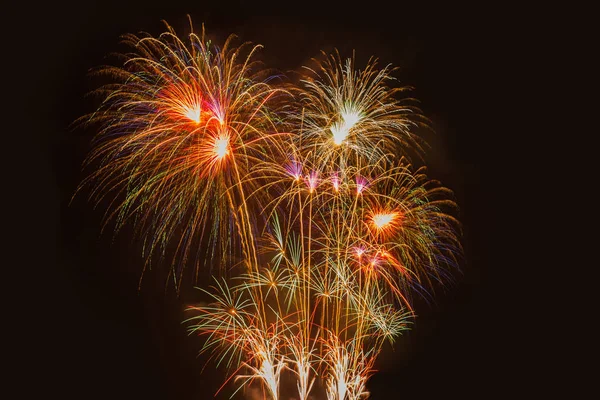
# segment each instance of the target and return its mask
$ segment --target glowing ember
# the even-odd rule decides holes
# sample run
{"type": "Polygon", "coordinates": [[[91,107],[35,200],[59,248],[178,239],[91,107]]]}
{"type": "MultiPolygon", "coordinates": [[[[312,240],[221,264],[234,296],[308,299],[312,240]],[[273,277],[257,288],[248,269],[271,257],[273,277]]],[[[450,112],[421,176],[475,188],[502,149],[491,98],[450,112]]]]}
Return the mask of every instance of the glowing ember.
{"type": "Polygon", "coordinates": [[[188,107],[184,107],[184,109],[183,114],[189,119],[197,123],[197,125],[200,121],[200,119],[201,109],[199,105],[195,105],[195,106],[188,107]]]}
{"type": "Polygon", "coordinates": [[[362,258],[360,257],[364,254],[365,250],[361,247],[357,247],[353,250],[355,250],[355,254],[356,254],[358,258],[362,258]]]}
{"type": "Polygon", "coordinates": [[[286,172],[291,176],[297,181],[301,179],[300,178],[302,173],[302,164],[294,160],[291,160],[285,167],[286,172]]]}
{"type": "Polygon", "coordinates": [[[349,134],[350,130],[360,121],[361,117],[360,113],[354,108],[355,107],[351,105],[343,108],[340,113],[341,117],[341,121],[334,124],[330,129],[333,135],[333,139],[335,144],[339,146],[346,139],[349,134]]]}
{"type": "Polygon", "coordinates": [[[216,138],[214,144],[213,148],[213,152],[216,158],[219,160],[223,158],[227,155],[229,154],[229,137],[226,135],[221,134],[220,136],[216,138]]]}
{"type": "Polygon", "coordinates": [[[396,212],[392,212],[390,213],[378,213],[374,215],[373,214],[372,221],[373,223],[378,230],[379,230],[383,229],[387,227],[398,217],[398,213],[396,212]]]}
{"type": "Polygon", "coordinates": [[[357,176],[356,179],[356,186],[357,194],[361,194],[366,187],[367,187],[368,183],[367,179],[363,177],[359,176],[357,176]]]}
{"type": "Polygon", "coordinates": [[[338,192],[339,190],[339,184],[340,186],[339,178],[337,174],[334,174],[332,177],[332,184],[335,191],[338,192]]]}
{"type": "Polygon", "coordinates": [[[306,178],[306,183],[309,189],[309,192],[312,193],[316,188],[318,184],[319,179],[318,178],[318,174],[316,171],[312,171],[306,178]]]}

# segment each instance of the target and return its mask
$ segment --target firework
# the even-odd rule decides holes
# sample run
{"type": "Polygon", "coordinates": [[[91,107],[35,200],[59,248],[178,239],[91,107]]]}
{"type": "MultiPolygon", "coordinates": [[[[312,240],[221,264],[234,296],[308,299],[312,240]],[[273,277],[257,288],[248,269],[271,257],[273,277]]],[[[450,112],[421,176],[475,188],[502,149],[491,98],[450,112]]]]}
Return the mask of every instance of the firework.
{"type": "Polygon", "coordinates": [[[174,265],[200,265],[210,259],[228,271],[242,261],[235,274],[217,278],[209,290],[201,289],[211,302],[190,308],[189,330],[206,338],[202,350],[230,371],[229,381],[237,382],[239,390],[258,384],[265,398],[281,399],[283,375],[295,378],[294,396],[302,400],[313,397],[331,400],[358,400],[369,396],[366,385],[381,349],[408,329],[414,317],[412,302],[414,294],[426,295],[436,282],[446,283],[461,252],[458,221],[450,215],[456,207],[450,191],[426,176],[425,167],[413,168],[410,157],[423,152],[424,143],[413,130],[426,121],[411,98],[397,98],[408,88],[393,88],[390,66],[378,69],[375,59],[358,71],[353,58],[342,60],[338,53],[327,55],[313,68],[308,68],[298,87],[283,89],[269,85],[266,70],[250,59],[258,46],[233,47],[229,38],[221,49],[211,45],[203,35],[190,34],[185,44],[171,28],[159,37],[127,35],[125,40],[135,51],[125,56],[123,66],[101,69],[118,81],[101,89],[103,104],[87,121],[101,125],[97,145],[89,160],[101,164],[85,183],[96,183],[92,195],[98,200],[115,191],[124,192],[108,217],[117,219],[117,228],[132,219],[148,243],[148,253],[163,252],[169,240],[177,243],[171,276],[179,288],[182,270],[174,265]]]}
{"type": "Polygon", "coordinates": [[[356,70],[354,57],[342,60],[338,52],[329,55],[322,52],[322,61],[314,60],[317,66],[305,68],[306,74],[296,91],[301,112],[295,112],[291,117],[299,134],[298,148],[306,155],[310,152],[310,158],[316,168],[334,172],[338,169],[344,169],[351,165],[377,167],[384,169],[398,161],[398,155],[408,156],[412,153],[420,154],[423,150],[424,142],[413,132],[416,127],[427,122],[416,105],[416,100],[409,98],[398,98],[398,94],[410,90],[410,87],[389,87],[394,80],[390,74],[395,70],[389,66],[378,69],[376,60],[371,59],[363,70],[356,70]]]}
{"type": "Polygon", "coordinates": [[[92,186],[91,197],[100,202],[108,193],[118,192],[106,220],[116,219],[117,229],[132,219],[145,242],[145,255],[164,254],[169,242],[173,242],[176,249],[172,272],[173,282],[179,287],[183,264],[202,265],[216,257],[220,261],[237,257],[248,261],[253,259],[252,248],[247,242],[254,235],[245,192],[253,190],[258,181],[245,178],[252,169],[280,153],[281,139],[270,105],[280,90],[272,88],[266,81],[265,70],[251,58],[260,47],[247,44],[235,47],[232,35],[221,49],[214,46],[203,35],[189,34],[186,42],[178,38],[173,29],[167,25],[168,30],[157,38],[146,35],[125,35],[124,42],[133,52],[122,55],[122,66],[100,68],[96,74],[107,75],[113,82],[96,91],[102,98],[101,108],[81,121],[100,126],[94,149],[86,162],[98,167],[83,184],[92,186]],[[211,249],[208,253],[198,252],[202,246],[211,249]]]}

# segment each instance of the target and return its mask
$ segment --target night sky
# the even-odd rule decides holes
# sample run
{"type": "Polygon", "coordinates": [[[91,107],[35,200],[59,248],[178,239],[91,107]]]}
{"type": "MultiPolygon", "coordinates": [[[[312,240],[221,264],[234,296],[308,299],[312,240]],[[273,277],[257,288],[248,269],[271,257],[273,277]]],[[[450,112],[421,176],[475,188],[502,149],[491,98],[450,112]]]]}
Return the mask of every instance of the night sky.
{"type": "MultiPolygon", "coordinates": [[[[436,134],[427,137],[431,146],[426,158],[430,175],[454,191],[460,209],[466,258],[452,285],[435,295],[435,303],[417,303],[417,320],[413,330],[400,338],[394,349],[386,346],[368,386],[374,400],[405,398],[488,398],[510,393],[522,377],[515,366],[513,347],[520,330],[508,316],[514,310],[507,304],[505,260],[500,251],[509,222],[497,196],[502,171],[497,163],[503,150],[488,138],[498,134],[495,93],[506,84],[501,61],[507,54],[506,34],[497,29],[501,11],[489,7],[470,18],[474,10],[464,7],[438,8],[391,2],[325,2],[165,1],[161,3],[138,1],[84,1],[75,6],[57,3],[39,8],[35,16],[22,15],[20,31],[25,33],[37,63],[27,66],[41,110],[32,120],[36,139],[29,149],[36,163],[27,185],[34,192],[23,199],[35,225],[24,226],[22,234],[30,245],[27,256],[33,265],[18,285],[28,309],[23,311],[24,356],[18,362],[27,379],[21,390],[68,399],[210,399],[223,381],[224,373],[206,362],[196,356],[201,342],[185,332],[182,298],[164,289],[160,266],[148,274],[139,292],[137,287],[143,263],[138,241],[132,239],[129,227],[114,237],[110,229],[101,234],[103,211],[81,197],[68,204],[84,174],[81,169],[93,132],[72,128],[71,122],[94,109],[95,101],[84,94],[96,87],[87,70],[113,60],[105,56],[125,49],[118,43],[121,34],[143,31],[156,35],[164,31],[163,18],[179,32],[186,32],[188,13],[197,27],[204,21],[208,35],[220,43],[231,33],[264,46],[258,57],[268,66],[284,71],[297,69],[320,51],[336,48],[346,57],[355,49],[359,66],[372,56],[401,68],[395,75],[403,85],[411,85],[425,115],[432,120],[436,134]]],[[[181,297],[193,299],[193,291],[189,283],[181,297]]],[[[228,398],[226,389],[219,398],[228,398]]]]}

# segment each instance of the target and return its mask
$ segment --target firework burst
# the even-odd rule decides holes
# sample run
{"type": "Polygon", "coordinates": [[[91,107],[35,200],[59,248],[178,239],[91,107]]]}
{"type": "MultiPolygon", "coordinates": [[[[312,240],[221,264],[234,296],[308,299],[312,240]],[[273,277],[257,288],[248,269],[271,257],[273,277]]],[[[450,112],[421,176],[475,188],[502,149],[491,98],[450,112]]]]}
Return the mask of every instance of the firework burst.
{"type": "MultiPolygon", "coordinates": [[[[168,242],[174,242],[176,249],[172,272],[173,282],[179,287],[183,264],[201,266],[214,257],[222,261],[229,258],[253,259],[252,248],[247,242],[254,233],[245,195],[259,181],[245,179],[252,169],[281,153],[282,142],[271,106],[281,90],[273,88],[267,83],[264,69],[251,58],[260,47],[247,44],[235,47],[233,35],[222,48],[216,48],[201,34],[190,33],[185,43],[168,24],[168,30],[158,37],[126,35],[123,42],[132,49],[132,53],[123,54],[122,66],[101,68],[96,73],[109,76],[114,82],[96,91],[102,98],[102,104],[96,112],[81,121],[100,126],[94,149],[86,161],[99,166],[82,185],[92,185],[91,197],[100,202],[108,193],[122,192],[122,196],[116,196],[107,220],[116,219],[117,229],[132,219],[145,240],[145,255],[164,254],[168,242]],[[200,246],[211,249],[208,253],[199,251],[200,246]]],[[[256,194],[253,206],[257,207],[261,200],[256,194]]]]}
{"type": "Polygon", "coordinates": [[[298,137],[298,147],[303,154],[311,153],[310,158],[316,167],[325,169],[330,173],[351,165],[360,166],[378,166],[384,169],[396,162],[398,154],[408,156],[411,150],[422,153],[424,143],[414,132],[414,128],[427,123],[413,99],[409,98],[399,99],[397,95],[410,89],[409,87],[393,87],[389,86],[394,80],[391,73],[395,70],[388,66],[378,70],[376,60],[371,59],[363,70],[356,69],[354,57],[343,60],[337,52],[330,55],[323,53],[320,61],[315,59],[316,67],[305,67],[306,74],[297,89],[298,109],[291,116],[299,133],[298,137]]]}

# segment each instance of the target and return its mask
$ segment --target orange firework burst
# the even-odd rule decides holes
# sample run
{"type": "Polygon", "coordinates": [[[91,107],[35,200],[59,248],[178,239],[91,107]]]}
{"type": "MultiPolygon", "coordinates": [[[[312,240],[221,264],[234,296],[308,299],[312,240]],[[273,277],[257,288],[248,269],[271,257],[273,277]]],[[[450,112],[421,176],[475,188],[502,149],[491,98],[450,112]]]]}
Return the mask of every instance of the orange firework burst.
{"type": "MultiPolygon", "coordinates": [[[[187,43],[178,38],[172,28],[167,25],[168,30],[158,37],[126,35],[124,40],[135,52],[124,56],[123,66],[102,68],[98,73],[110,76],[117,81],[96,91],[103,97],[101,108],[83,121],[100,125],[96,146],[87,163],[97,162],[101,165],[83,184],[93,184],[92,197],[99,201],[109,192],[116,190],[124,193],[119,204],[106,219],[116,219],[118,228],[131,219],[144,235],[146,254],[164,253],[168,241],[175,240],[177,267],[192,263],[197,267],[211,259],[211,253],[223,260],[226,254],[241,252],[248,261],[254,259],[250,242],[254,233],[248,206],[245,194],[261,186],[258,181],[247,179],[252,169],[271,162],[281,151],[282,140],[271,107],[280,104],[272,101],[281,90],[273,88],[265,82],[267,74],[251,57],[260,46],[233,46],[234,37],[230,37],[221,49],[212,48],[204,34],[189,33],[187,43]],[[221,250],[198,253],[202,236],[204,247],[221,250]],[[183,227],[184,233],[178,236],[174,232],[183,227]]],[[[173,268],[173,281],[179,288],[182,268],[173,268]]],[[[253,196],[255,202],[260,202],[260,196],[253,196]]]]}

